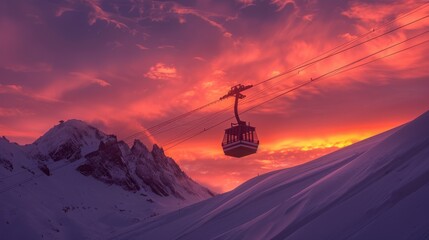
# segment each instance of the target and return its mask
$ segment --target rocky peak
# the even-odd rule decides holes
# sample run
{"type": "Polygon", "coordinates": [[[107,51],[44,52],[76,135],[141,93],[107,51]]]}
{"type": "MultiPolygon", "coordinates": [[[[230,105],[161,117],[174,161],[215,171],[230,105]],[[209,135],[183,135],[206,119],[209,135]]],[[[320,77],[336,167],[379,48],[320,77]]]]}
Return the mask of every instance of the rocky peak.
{"type": "Polygon", "coordinates": [[[39,159],[51,159],[55,161],[64,159],[71,160],[76,160],[80,158],[84,155],[97,149],[101,141],[104,140],[108,141],[112,136],[107,135],[95,128],[82,121],[73,119],[64,122],[62,121],[57,125],[52,128],[45,134],[35,141],[33,145],[36,147],[31,149],[31,155],[35,156],[39,159]]]}
{"type": "Polygon", "coordinates": [[[164,197],[173,196],[180,199],[184,199],[190,196],[201,198],[205,198],[213,195],[209,190],[199,185],[189,178],[172,159],[166,156],[162,148],[155,144],[150,152],[145,145],[136,139],[131,149],[125,143],[114,138],[110,138],[101,142],[97,150],[85,156],[86,162],[77,168],[82,174],[93,177],[108,184],[117,185],[128,191],[137,191],[143,189],[164,197]]]}
{"type": "Polygon", "coordinates": [[[164,150],[156,144],[154,144],[152,148],[152,153],[157,153],[158,155],[158,153],[162,155],[164,155],[164,150]]]}
{"type": "Polygon", "coordinates": [[[140,140],[136,139],[135,141],[134,139],[133,147],[132,145],[131,152],[135,155],[141,157],[148,156],[150,153],[148,149],[140,140]]]}
{"type": "Polygon", "coordinates": [[[154,144],[152,150],[151,155],[152,153],[153,158],[156,162],[157,165],[164,167],[171,166],[175,168],[178,168],[177,164],[171,159],[165,155],[163,148],[159,147],[157,144],[154,144]]]}
{"type": "Polygon", "coordinates": [[[10,141],[4,136],[3,135],[0,139],[0,143],[2,141],[9,143],[10,141]]]}
{"type": "MultiPolygon", "coordinates": [[[[163,149],[155,144],[150,152],[140,140],[135,140],[131,149],[124,141],[119,141],[115,135],[108,135],[80,120],[69,120],[56,125],[32,144],[25,146],[23,153],[30,157],[41,171],[50,177],[51,173],[47,161],[72,161],[79,160],[79,166],[75,169],[85,176],[92,177],[109,185],[115,185],[132,192],[142,191],[146,193],[150,192],[163,197],[169,196],[180,199],[204,199],[213,195],[209,190],[201,186],[188,177],[172,159],[166,156],[163,149]]],[[[9,172],[14,167],[2,157],[1,165],[9,172]]],[[[2,142],[12,145],[6,139],[0,138],[0,150],[2,142]]],[[[19,149],[23,147],[16,145],[19,149]]]]}
{"type": "Polygon", "coordinates": [[[102,139],[106,135],[94,127],[93,127],[82,121],[73,119],[63,122],[61,122],[53,127],[45,134],[35,141],[35,144],[41,144],[52,139],[56,138],[56,140],[65,140],[69,139],[78,140],[84,140],[90,137],[94,137],[98,139],[102,139]]]}

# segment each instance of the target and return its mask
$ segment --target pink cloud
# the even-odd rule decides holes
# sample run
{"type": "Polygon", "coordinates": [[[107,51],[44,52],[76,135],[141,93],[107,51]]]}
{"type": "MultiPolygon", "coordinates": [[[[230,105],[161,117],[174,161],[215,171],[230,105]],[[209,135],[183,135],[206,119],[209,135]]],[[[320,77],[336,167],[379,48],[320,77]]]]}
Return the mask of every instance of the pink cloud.
{"type": "Polygon", "coordinates": [[[5,69],[16,72],[51,72],[53,69],[52,65],[47,63],[35,63],[37,64],[30,65],[26,65],[18,64],[8,65],[4,67],[5,69]]]}
{"type": "Polygon", "coordinates": [[[302,18],[307,21],[309,22],[313,21],[315,15],[313,14],[306,14],[308,15],[304,15],[302,18]]]}
{"type": "Polygon", "coordinates": [[[34,91],[30,94],[34,98],[43,100],[52,101],[61,101],[62,97],[68,92],[84,88],[93,84],[103,87],[108,87],[112,85],[108,82],[98,77],[97,77],[95,73],[83,72],[71,72],[65,76],[57,76],[58,80],[50,83],[47,86],[40,90],[34,91]]]}
{"type": "Polygon", "coordinates": [[[0,93],[21,93],[23,89],[22,86],[13,84],[6,85],[0,84],[0,93]]]}
{"type": "Polygon", "coordinates": [[[196,60],[205,62],[207,60],[202,57],[199,57],[197,56],[193,58],[196,60]]]}
{"type": "Polygon", "coordinates": [[[227,31],[225,27],[221,24],[214,20],[210,19],[210,17],[214,16],[218,16],[217,14],[200,11],[192,8],[186,8],[181,6],[177,4],[176,3],[172,9],[173,13],[174,12],[180,16],[181,15],[193,15],[200,18],[208,23],[212,26],[218,29],[222,32],[223,36],[229,38],[233,35],[231,33],[227,31]]]}
{"type": "Polygon", "coordinates": [[[136,44],[137,47],[141,50],[147,50],[150,49],[142,44],[136,44]]]}
{"type": "Polygon", "coordinates": [[[287,6],[285,5],[292,4],[295,8],[296,4],[294,0],[271,0],[271,4],[276,5],[277,7],[277,11],[280,11],[282,10],[287,6]]]}
{"type": "Polygon", "coordinates": [[[144,76],[151,79],[158,80],[172,80],[180,78],[180,77],[177,72],[177,69],[173,66],[169,66],[163,63],[157,63],[156,65],[152,66],[149,70],[144,76]]]}
{"type": "Polygon", "coordinates": [[[159,49],[169,49],[176,48],[172,45],[162,45],[157,47],[159,49]]]}
{"type": "Polygon", "coordinates": [[[71,72],[70,75],[77,78],[77,79],[81,80],[83,84],[88,83],[94,83],[100,86],[105,87],[110,86],[112,85],[108,82],[100,78],[96,77],[96,75],[91,73],[77,72],[71,72]]]}
{"type": "Polygon", "coordinates": [[[22,110],[15,108],[6,108],[0,107],[0,116],[5,117],[13,117],[27,115],[29,114],[27,113],[22,110]]]}
{"type": "Polygon", "coordinates": [[[88,24],[92,25],[99,20],[107,22],[109,24],[113,24],[116,28],[121,29],[125,28],[128,29],[128,26],[124,23],[113,17],[113,15],[103,10],[101,6],[100,5],[99,1],[95,0],[85,0],[86,4],[87,4],[92,8],[92,12],[89,15],[89,19],[88,24]]]}
{"type": "MultiPolygon", "coordinates": [[[[88,15],[88,25],[94,25],[98,21],[103,21],[108,24],[112,24],[115,28],[122,29],[129,29],[128,25],[125,22],[125,20],[129,20],[127,18],[115,13],[108,12],[103,9],[101,5],[101,0],[83,0],[82,3],[83,3],[92,8],[88,15]]],[[[55,13],[55,17],[60,17],[64,15],[64,13],[72,11],[76,11],[75,5],[81,4],[81,2],[67,1],[68,5],[58,7],[55,13]]]]}
{"type": "Polygon", "coordinates": [[[238,2],[244,5],[243,6],[242,8],[246,8],[246,7],[255,5],[255,0],[235,0],[238,2]]]}
{"type": "Polygon", "coordinates": [[[58,17],[62,16],[64,13],[74,11],[74,9],[70,7],[68,7],[62,6],[58,8],[55,13],[55,16],[58,17]]]}

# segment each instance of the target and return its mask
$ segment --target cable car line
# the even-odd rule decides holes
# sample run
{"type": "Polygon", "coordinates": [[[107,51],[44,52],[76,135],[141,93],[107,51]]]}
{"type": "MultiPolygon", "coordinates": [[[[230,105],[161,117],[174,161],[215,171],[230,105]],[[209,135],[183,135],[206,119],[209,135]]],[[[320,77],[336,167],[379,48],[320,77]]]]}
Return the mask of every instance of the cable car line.
{"type": "MultiPolygon", "coordinates": [[[[286,75],[286,74],[311,65],[317,62],[324,60],[333,56],[351,49],[373,40],[391,33],[400,29],[429,17],[429,15],[420,18],[402,25],[392,29],[388,31],[371,38],[364,41],[356,44],[349,47],[330,54],[327,56],[320,58],[317,59],[313,61],[308,62],[305,64],[299,65],[283,73],[277,75],[273,77],[269,78],[254,85],[255,86],[259,85],[263,83],[267,82],[279,77],[286,75]]],[[[373,32],[372,30],[371,33],[373,32]]],[[[348,45],[350,44],[345,44],[348,45]]]]}
{"type": "Polygon", "coordinates": [[[379,30],[384,26],[390,25],[396,21],[408,16],[413,13],[417,12],[426,7],[429,3],[426,2],[418,7],[407,13],[390,21],[390,22],[384,24],[366,33],[361,35],[355,39],[340,45],[320,55],[313,58],[282,73],[255,84],[255,86],[266,82],[271,81],[276,78],[280,77],[297,70],[301,69],[301,70],[305,69],[314,63],[318,62],[343,52],[361,45],[365,43],[373,40],[395,31],[399,29],[419,21],[425,19],[428,15],[416,20],[403,25],[377,36],[374,37],[365,41],[352,46],[346,49],[339,50],[327,56],[320,58],[324,55],[337,49],[341,49],[341,47],[347,46],[363,37],[368,35],[379,30]],[[310,61],[314,59],[316,61],[310,61]]]}
{"type": "Polygon", "coordinates": [[[304,67],[308,66],[325,59],[329,58],[338,54],[354,48],[378,38],[386,35],[405,27],[415,23],[429,17],[429,15],[425,15],[425,16],[408,23],[402,25],[392,29],[388,31],[359,43],[346,48],[330,54],[326,56],[309,62],[292,68],[284,72],[277,75],[255,84],[253,85],[256,86],[272,80],[276,78],[280,77],[288,73],[295,71],[304,67]]]}
{"type": "MultiPolygon", "coordinates": [[[[409,23],[404,26],[400,26],[395,29],[393,29],[388,32],[370,39],[346,49],[332,53],[330,55],[320,58],[322,56],[328,53],[341,47],[349,45],[357,40],[362,37],[374,32],[374,29],[368,32],[355,39],[348,42],[340,45],[318,56],[306,61],[302,64],[296,66],[282,73],[262,81],[254,85],[256,86],[282,76],[288,73],[308,66],[343,52],[367,42],[384,35],[397,30],[410,24],[415,23],[413,22],[409,23]]],[[[148,131],[154,130],[170,124],[178,120],[186,117],[202,109],[218,102],[220,100],[217,100],[210,103],[197,108],[185,113],[179,115],[173,118],[160,123],[150,127],[145,130],[148,131]]],[[[140,134],[145,133],[145,131],[141,131],[129,136],[124,139],[132,138],[140,134]]],[[[392,21],[384,25],[390,24],[401,18],[398,18],[392,21]]],[[[414,21],[419,21],[422,19],[418,19],[414,21]]],[[[421,7],[427,4],[426,3],[419,7],[421,7]]],[[[414,10],[408,14],[411,14],[415,10],[414,10]]],[[[424,18],[428,16],[422,17],[424,18]]]]}
{"type": "MultiPolygon", "coordinates": [[[[195,129],[200,127],[201,126],[207,125],[207,122],[204,122],[203,120],[197,119],[202,122],[197,125],[194,125],[189,128],[182,131],[180,133],[176,134],[176,136],[167,141],[163,146],[167,146],[173,144],[177,141],[184,137],[187,134],[191,132],[195,129]]],[[[220,113],[221,114],[224,113],[231,109],[231,106],[228,106],[214,113],[213,115],[216,115],[216,118],[214,118],[210,119],[213,121],[214,120],[220,116],[221,117],[220,113]]],[[[213,117],[211,114],[209,117],[213,117]]]]}
{"type": "MultiPolygon", "coordinates": [[[[303,69],[313,64],[321,61],[346,51],[356,47],[393,32],[398,30],[409,25],[422,20],[428,17],[429,15],[425,16],[394,28],[388,31],[356,44],[346,48],[341,49],[341,46],[347,46],[351,43],[356,41],[356,38],[348,43],[343,44],[333,49],[334,50],[340,48],[339,50],[332,53],[326,56],[322,57],[316,57],[316,59],[312,61],[307,61],[303,64],[297,66],[287,71],[273,77],[269,78],[254,85],[255,86],[271,81],[276,78],[287,75],[286,74],[296,70],[303,69]]],[[[202,109],[218,102],[219,102],[219,99],[208,104],[204,105],[189,112],[184,113],[173,118],[151,127],[125,138],[125,140],[129,138],[134,137],[140,134],[144,134],[148,137],[157,135],[160,132],[165,132],[165,126],[172,125],[174,126],[169,129],[177,127],[178,126],[173,124],[178,121],[181,120],[202,109]],[[150,132],[148,131],[153,130],[150,132]]],[[[417,8],[408,13],[403,16],[399,17],[392,21],[384,25],[387,25],[391,23],[409,15],[414,12],[420,10],[417,8]]],[[[260,95],[264,93],[264,90],[260,90],[254,95],[260,95]]],[[[371,29],[367,34],[373,33],[375,31],[371,29]]],[[[427,3],[426,3],[418,8],[426,7],[427,3]]],[[[190,132],[186,131],[185,133],[190,132]]],[[[324,56],[323,55],[318,56],[324,56]]]]}
{"type": "Polygon", "coordinates": [[[148,128],[144,131],[140,131],[124,138],[124,141],[137,136],[140,134],[145,133],[145,131],[150,131],[150,130],[154,129],[158,129],[162,127],[166,126],[180,119],[181,119],[185,118],[193,113],[198,111],[211,105],[215,104],[221,100],[216,100],[209,103],[182,114],[179,115],[168,120],[162,122],[158,124],[152,126],[148,128]]]}
{"type": "MultiPolygon", "coordinates": [[[[383,49],[366,56],[342,66],[310,80],[300,84],[290,89],[282,91],[282,92],[271,98],[248,108],[241,113],[245,113],[250,111],[262,105],[272,101],[285,95],[291,92],[295,91],[312,83],[320,80],[334,76],[341,73],[349,71],[353,69],[367,65],[384,58],[392,56],[423,44],[429,42],[429,40],[424,41],[406,48],[391,53],[387,55],[359,65],[348,69],[346,68],[359,62],[376,55],[382,52],[395,47],[406,42],[421,36],[429,32],[429,30],[421,33],[400,42],[389,46],[383,49]],[[344,69],[341,71],[339,70],[344,69]]],[[[208,127],[203,130],[196,133],[190,136],[186,136],[181,140],[165,149],[168,150],[184,142],[217,126],[234,118],[235,117],[230,117],[220,122],[208,127]]]]}
{"type": "MultiPolygon", "coordinates": [[[[221,113],[231,108],[230,104],[228,106],[224,108],[221,110],[214,112],[210,112],[204,115],[199,118],[177,125],[173,125],[168,128],[160,128],[153,132],[147,133],[146,137],[154,137],[159,135],[163,133],[166,133],[179,127],[184,127],[189,125],[193,123],[195,123],[190,127],[191,129],[199,125],[206,123],[206,120],[212,119],[212,118],[221,113]]],[[[172,141],[175,138],[181,137],[181,135],[186,133],[189,131],[185,131],[185,132],[178,133],[179,136],[175,137],[174,138],[168,141],[172,141]]]]}
{"type": "Polygon", "coordinates": [[[331,77],[340,73],[342,73],[371,63],[382,59],[399,53],[424,44],[425,43],[429,42],[429,40],[424,41],[413,45],[409,47],[396,51],[384,56],[359,65],[348,69],[343,69],[355,64],[378,54],[382,52],[398,46],[399,45],[414,39],[422,36],[425,34],[429,33],[429,30],[428,30],[406,39],[402,41],[391,45],[385,48],[372,53],[352,62],[330,71],[317,77],[318,78],[313,78],[309,81],[303,83],[278,95],[274,98],[272,98],[268,101],[265,101],[255,106],[245,110],[242,112],[244,113],[270,101],[300,88],[316,81],[318,81],[322,78],[326,78],[327,76],[331,77]],[[340,71],[341,69],[345,70],[340,71]]]}
{"type": "MultiPolygon", "coordinates": [[[[360,61],[364,60],[381,52],[396,46],[399,44],[395,44],[391,46],[381,50],[369,55],[357,60],[333,70],[318,77],[304,83],[290,90],[284,92],[270,99],[250,108],[243,111],[244,113],[254,109],[254,108],[278,98],[286,94],[296,90],[312,83],[316,81],[320,81],[320,79],[325,78],[328,76],[333,76],[337,74],[339,74],[339,70],[346,68],[360,61]]],[[[362,64],[360,66],[366,65],[375,61],[374,59],[374,61],[362,64]]],[[[349,71],[350,70],[355,68],[349,68],[351,69],[346,69],[341,72],[349,71]]],[[[402,51],[398,51],[394,54],[401,52],[404,52],[402,51]]],[[[416,45],[420,45],[423,43],[420,43],[416,45]]],[[[394,55],[393,52],[390,56],[394,55]]],[[[380,60],[382,58],[380,58],[376,60],[380,60]]],[[[424,32],[427,33],[428,31],[424,32]]],[[[404,40],[402,43],[405,42],[404,40]]],[[[427,42],[429,41],[424,41],[427,42]]]]}
{"type": "MultiPolygon", "coordinates": [[[[383,27],[378,27],[377,30],[372,30],[362,35],[357,38],[346,43],[340,45],[328,51],[329,52],[338,49],[338,50],[326,56],[322,57],[326,52],[316,57],[311,61],[310,60],[306,61],[302,64],[296,66],[282,73],[264,80],[253,85],[256,86],[263,84],[272,80],[283,76],[294,71],[305,68],[311,65],[321,61],[359,46],[391,33],[405,27],[415,23],[429,17],[428,15],[422,17],[402,25],[394,28],[388,31],[376,36],[346,48],[341,49],[341,47],[347,46],[359,39],[376,31],[377,31],[383,27]]],[[[153,126],[142,131],[136,133],[125,138],[125,140],[132,138],[141,134],[145,134],[150,133],[152,136],[156,134],[157,130],[172,124],[177,121],[185,118],[189,116],[193,113],[197,112],[211,105],[218,103],[221,100],[215,100],[215,101],[197,108],[185,113],[179,115],[173,118],[153,126]],[[148,132],[152,130],[152,133],[148,132]]],[[[394,22],[420,10],[426,7],[428,3],[424,3],[424,4],[411,11],[406,14],[395,19],[381,26],[389,25],[394,22]]]]}
{"type": "MultiPolygon", "coordinates": [[[[349,69],[348,68],[347,71],[350,70],[357,68],[363,65],[369,64],[376,61],[389,57],[401,52],[417,47],[429,42],[429,40],[425,40],[425,41],[419,43],[403,49],[397,51],[386,55],[372,60],[359,65],[353,67],[349,69]]],[[[342,73],[346,70],[344,70],[335,74],[335,75],[338,74],[342,73]]]]}
{"type": "MultiPolygon", "coordinates": [[[[261,83],[270,81],[281,76],[285,76],[283,74],[294,71],[300,69],[302,70],[307,68],[308,66],[303,67],[303,65],[317,59],[319,60],[323,60],[324,59],[319,59],[323,56],[338,49],[340,49],[353,43],[361,39],[390,25],[399,20],[407,17],[414,13],[415,13],[427,7],[429,3],[429,2],[425,2],[412,10],[399,15],[398,17],[394,18],[388,22],[382,24],[374,28],[369,31],[358,36],[354,39],[339,45],[323,53],[308,60],[307,60],[300,64],[294,67],[279,75],[277,75],[262,81],[254,85],[258,85],[261,83]]],[[[338,54],[340,52],[336,51],[334,55],[338,54]]],[[[418,18],[417,21],[421,21],[418,18]]],[[[394,29],[395,32],[398,29],[394,29]]]]}
{"type": "MultiPolygon", "coordinates": [[[[190,129],[181,133],[182,138],[185,138],[185,140],[180,140],[180,137],[176,138],[175,138],[171,141],[170,141],[165,145],[166,149],[166,150],[178,145],[173,142],[177,140],[179,144],[193,137],[191,136],[187,137],[187,136],[182,137],[184,136],[182,134],[186,134],[192,131],[192,129],[190,129]],[[170,146],[167,145],[172,145],[170,146]]],[[[389,49],[405,42],[413,39],[427,33],[428,32],[424,32],[406,40],[393,45],[389,47],[363,58],[358,60],[358,61],[351,63],[353,64],[357,62],[361,61],[388,49],[389,49]]],[[[366,42],[387,34],[397,30],[404,27],[421,20],[427,18],[429,15],[423,17],[406,24],[400,26],[387,32],[377,36],[365,41],[366,42]]],[[[336,70],[332,72],[327,73],[327,74],[331,74],[344,68],[345,67],[349,66],[350,65],[346,65],[341,68],[336,70]]],[[[212,128],[205,128],[204,130],[199,133],[202,133],[212,128]]],[[[316,78],[311,81],[311,82],[316,80],[320,78],[316,78]]],[[[364,43],[359,43],[360,46],[364,43]]],[[[227,119],[229,120],[233,118],[232,117],[227,119]]],[[[224,122],[226,121],[222,121],[222,123],[224,122]]],[[[284,95],[283,93],[281,96],[284,95]]],[[[264,97],[259,97],[261,98],[265,97],[263,96],[264,97]]],[[[351,48],[350,46],[349,49],[351,48]]]]}
{"type": "Polygon", "coordinates": [[[360,35],[353,39],[349,41],[339,45],[327,51],[326,51],[318,56],[312,58],[300,64],[301,65],[316,59],[333,51],[349,45],[365,37],[386,27],[403,18],[405,18],[412,14],[421,10],[425,8],[429,3],[427,2],[423,4],[412,10],[408,12],[402,13],[404,14],[399,16],[395,18],[394,18],[388,22],[384,23],[380,25],[375,28],[373,28],[369,31],[360,35]]]}
{"type": "MultiPolygon", "coordinates": [[[[301,69],[305,68],[313,64],[346,51],[352,48],[356,47],[397,30],[419,21],[429,16],[425,16],[421,18],[390,30],[389,31],[357,44],[345,49],[339,50],[367,36],[384,28],[401,19],[408,17],[412,14],[417,12],[427,7],[428,3],[427,1],[421,5],[395,18],[388,22],[378,26],[350,41],[339,45],[328,51],[323,53],[292,68],[282,73],[257,83],[255,85],[259,85],[285,75],[290,72],[301,69]],[[327,56],[321,57],[325,55],[330,52],[334,52],[327,56]]],[[[156,134],[156,130],[163,127],[171,124],[177,121],[185,118],[193,113],[218,102],[217,100],[210,103],[197,108],[188,112],[184,113],[166,121],[160,123],[137,133],[129,136],[125,138],[125,140],[137,136],[141,134],[146,134],[150,132],[152,136],[156,134]]]]}
{"type": "MultiPolygon", "coordinates": [[[[261,105],[271,101],[284,95],[291,92],[303,87],[309,84],[331,75],[330,77],[338,74],[347,71],[357,68],[357,66],[349,69],[344,69],[355,64],[378,54],[382,52],[395,47],[399,45],[419,37],[423,35],[428,33],[429,31],[425,31],[414,36],[375,52],[352,62],[335,69],[324,74],[316,78],[314,78],[307,82],[305,82],[285,91],[284,90],[280,91],[281,93],[275,97],[258,104],[243,111],[242,113],[245,113],[261,105]],[[340,72],[338,71],[343,70],[340,72]]],[[[423,44],[428,41],[423,41],[425,42],[420,43],[399,51],[392,53],[381,58],[378,58],[366,63],[359,65],[359,67],[376,61],[386,57],[394,55],[412,48],[423,44]]],[[[170,149],[187,140],[188,140],[194,136],[188,137],[185,136],[183,141],[179,139],[174,139],[178,141],[178,144],[174,144],[171,141],[166,144],[166,150],[170,149]],[[168,147],[168,146],[172,144],[174,145],[168,147]]],[[[234,118],[231,117],[219,123],[221,124],[234,118]]],[[[197,134],[197,135],[202,133],[212,128],[207,128],[209,129],[205,129],[197,134]]],[[[190,132],[189,130],[183,134],[190,132]]],[[[267,96],[263,96],[262,98],[267,96]]]]}
{"type": "MultiPolygon", "coordinates": [[[[201,131],[198,132],[179,141],[173,145],[164,149],[167,151],[175,147],[180,144],[193,138],[199,135],[228,121],[234,118],[235,117],[230,117],[226,119],[201,131]]],[[[429,42],[429,40],[427,40],[423,42],[412,46],[402,50],[395,52],[392,53],[383,57],[375,59],[369,62],[364,63],[355,67],[338,72],[329,76],[325,76],[324,78],[328,78],[347,71],[366,65],[385,58],[388,57],[392,56],[398,53],[412,48],[423,44],[429,42]]],[[[264,104],[276,99],[286,94],[305,86],[315,81],[315,79],[313,79],[309,81],[299,85],[292,89],[282,93],[270,99],[250,108],[243,111],[243,113],[250,112],[248,111],[252,110],[257,107],[264,104]]]]}

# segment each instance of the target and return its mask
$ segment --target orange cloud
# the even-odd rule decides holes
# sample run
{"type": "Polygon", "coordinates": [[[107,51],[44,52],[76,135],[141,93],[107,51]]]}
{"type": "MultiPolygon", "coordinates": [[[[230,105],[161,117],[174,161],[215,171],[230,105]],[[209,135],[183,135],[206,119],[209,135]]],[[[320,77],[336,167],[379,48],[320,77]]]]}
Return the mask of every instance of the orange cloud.
{"type": "Polygon", "coordinates": [[[177,69],[173,66],[169,66],[163,63],[157,63],[156,65],[152,66],[149,70],[144,76],[151,79],[158,80],[172,80],[177,79],[180,77],[177,72],[177,69]]]}
{"type": "Polygon", "coordinates": [[[94,84],[98,85],[102,87],[106,87],[110,86],[110,83],[98,77],[97,77],[95,73],[81,72],[69,72],[68,76],[64,76],[57,81],[50,84],[41,90],[39,91],[35,91],[29,95],[33,97],[40,99],[51,101],[62,101],[62,97],[67,93],[74,90],[83,88],[94,84]]]}
{"type": "Polygon", "coordinates": [[[353,2],[350,8],[343,12],[343,15],[353,19],[358,19],[363,23],[369,26],[375,27],[374,23],[375,24],[380,24],[385,22],[390,21],[396,18],[400,18],[400,23],[406,22],[411,18],[403,18],[404,14],[412,10],[414,11],[412,16],[416,17],[421,17],[425,15],[428,11],[426,3],[420,1],[412,0],[403,0],[401,1],[396,1],[395,4],[387,3],[375,3],[353,2]]]}
{"type": "Polygon", "coordinates": [[[356,142],[367,138],[373,135],[373,132],[367,132],[365,133],[353,133],[338,135],[332,135],[322,138],[321,137],[317,138],[309,138],[297,139],[289,138],[285,140],[282,140],[275,142],[268,143],[269,149],[266,150],[273,151],[280,151],[288,149],[294,149],[302,151],[306,151],[319,149],[340,148],[345,147],[352,144],[356,142]]]}

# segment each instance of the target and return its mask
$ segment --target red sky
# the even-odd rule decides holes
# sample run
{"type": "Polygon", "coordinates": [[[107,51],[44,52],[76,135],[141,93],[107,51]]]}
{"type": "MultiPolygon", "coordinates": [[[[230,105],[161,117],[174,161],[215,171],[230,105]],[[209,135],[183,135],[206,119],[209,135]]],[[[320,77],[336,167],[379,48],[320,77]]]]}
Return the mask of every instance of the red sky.
{"type": "Polygon", "coordinates": [[[156,142],[193,178],[219,192],[227,191],[248,179],[262,173],[299,164],[406,122],[429,109],[429,44],[415,45],[428,40],[429,4],[418,0],[389,1],[297,0],[223,0],[177,1],[117,0],[19,1],[5,0],[0,5],[0,134],[21,144],[31,143],[61,119],[82,119],[108,133],[115,133],[119,138],[132,142],[130,135],[141,132],[136,136],[149,145],[156,142]],[[258,154],[239,159],[225,157],[220,146],[224,130],[232,121],[221,122],[233,116],[230,99],[209,106],[165,128],[161,134],[146,129],[215,100],[227,93],[230,87],[238,83],[255,84],[285,71],[348,41],[362,42],[371,38],[375,39],[312,65],[248,90],[239,108],[245,110],[274,96],[280,91],[320,76],[332,70],[402,41],[407,41],[362,61],[367,62],[412,47],[407,50],[364,66],[324,79],[242,114],[242,118],[256,127],[261,142],[258,154]],[[191,136],[200,131],[203,133],[173,148],[170,139],[191,136]],[[374,37],[390,31],[382,37],[374,37]],[[155,136],[147,138],[147,132],[155,136]]]}

